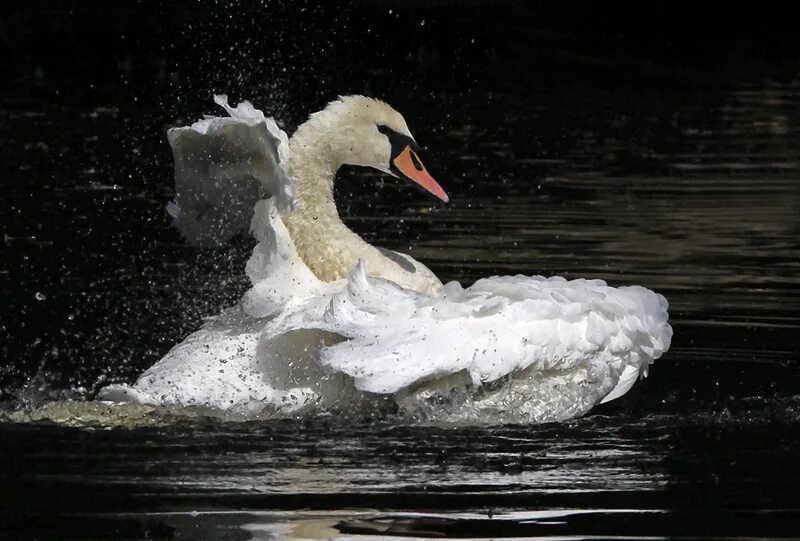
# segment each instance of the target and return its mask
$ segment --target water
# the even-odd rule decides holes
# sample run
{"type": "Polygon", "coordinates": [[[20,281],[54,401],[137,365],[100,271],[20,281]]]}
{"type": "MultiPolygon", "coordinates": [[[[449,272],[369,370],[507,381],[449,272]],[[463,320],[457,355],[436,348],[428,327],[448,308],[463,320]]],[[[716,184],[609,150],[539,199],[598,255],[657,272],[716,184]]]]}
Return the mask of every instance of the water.
{"type": "Polygon", "coordinates": [[[318,419],[313,421],[230,424],[196,422],[135,430],[89,431],[50,426],[5,425],[3,451],[14,441],[15,454],[4,453],[4,485],[21,487],[12,495],[4,490],[10,526],[39,539],[140,539],[255,539],[283,538],[289,530],[299,537],[324,538],[368,533],[425,536],[563,538],[569,536],[633,537],[698,536],[778,538],[795,531],[799,513],[796,504],[796,423],[787,413],[740,414],[703,412],[688,414],[602,415],[558,425],[481,428],[394,425],[390,423],[318,419]]]}
{"type": "MultiPolygon", "coordinates": [[[[681,50],[660,56],[641,43],[579,37],[515,4],[508,13],[457,18],[461,35],[435,47],[454,10],[397,6],[391,16],[369,3],[335,20],[350,34],[339,45],[366,39],[364,68],[327,58],[318,78],[301,72],[262,73],[222,67],[232,56],[251,66],[259,50],[246,13],[230,19],[242,35],[219,31],[190,51],[185,37],[170,42],[178,49],[148,47],[162,38],[146,31],[155,14],[127,30],[132,50],[115,45],[75,60],[70,69],[27,57],[24,39],[15,54],[29,61],[3,94],[0,121],[3,223],[0,397],[7,420],[0,424],[0,533],[10,539],[266,539],[380,536],[530,538],[788,538],[800,536],[798,446],[800,442],[800,170],[800,67],[793,61],[762,61],[757,48],[707,62],[681,50]],[[373,243],[410,253],[444,278],[469,283],[483,275],[519,273],[601,278],[614,285],[641,284],[667,296],[675,335],[672,348],[625,398],[598,408],[588,417],[567,423],[476,427],[411,423],[406,420],[355,413],[351,418],[238,422],[158,409],[107,410],[77,402],[25,413],[54,399],[86,399],[108,382],[129,381],[218,309],[234,302],[248,285],[242,269],[253,243],[243,236],[222,249],[199,251],[186,246],[170,227],[164,206],[170,195],[171,162],[163,128],[211,111],[210,93],[222,87],[253,98],[268,111],[281,113],[289,129],[342,88],[384,95],[402,111],[425,148],[425,164],[453,198],[445,207],[370,172],[347,167],[339,180],[336,199],[349,224],[373,243]],[[370,57],[372,28],[396,38],[370,57]],[[424,21],[413,33],[390,31],[394,18],[424,21]],[[225,41],[224,63],[213,64],[210,46],[225,41]],[[396,67],[413,68],[413,92],[398,84],[409,79],[396,67]],[[406,51],[418,39],[420,50],[392,61],[395,47],[406,51]],[[214,76],[186,75],[193,60],[214,76]],[[451,54],[462,54],[464,70],[453,72],[451,54]],[[511,45],[493,38],[501,21],[511,45]],[[506,53],[515,46],[532,51],[525,59],[506,53]],[[382,12],[374,27],[355,24],[382,12]]],[[[178,8],[156,15],[186,25],[178,8]]],[[[304,52],[285,35],[290,58],[304,52]]],[[[13,16],[3,32],[21,36],[13,16]]],[[[97,32],[114,32],[116,21],[97,32]]]]}

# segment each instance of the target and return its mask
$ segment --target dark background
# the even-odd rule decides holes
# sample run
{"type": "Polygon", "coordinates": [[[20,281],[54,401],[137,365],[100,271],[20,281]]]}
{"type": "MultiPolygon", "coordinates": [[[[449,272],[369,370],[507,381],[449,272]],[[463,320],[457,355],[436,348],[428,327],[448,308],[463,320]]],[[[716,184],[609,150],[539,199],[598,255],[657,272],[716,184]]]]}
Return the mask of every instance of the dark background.
{"type": "Polygon", "coordinates": [[[63,103],[98,103],[115,97],[117,106],[160,106],[165,115],[192,114],[214,90],[246,95],[252,99],[267,98],[280,107],[272,112],[291,126],[304,118],[309,109],[323,105],[339,92],[383,95],[401,107],[432,93],[523,92],[567,81],[585,85],[588,72],[598,88],[643,90],[658,83],[664,93],[699,91],[706,85],[722,84],[728,72],[794,60],[799,49],[794,23],[781,3],[724,7],[684,2],[622,3],[612,6],[575,2],[362,0],[353,2],[122,2],[115,6],[101,1],[38,1],[9,9],[2,16],[4,93],[63,103]]]}
{"type": "MultiPolygon", "coordinates": [[[[599,156],[604,172],[630,174],[675,173],[639,153],[637,138],[656,137],[668,147],[681,141],[671,111],[687,101],[700,110],[715,105],[735,81],[769,72],[776,79],[795,77],[800,39],[784,5],[770,3],[740,7],[678,2],[616,4],[574,2],[452,1],[264,2],[159,2],[39,1],[7,7],[0,17],[0,176],[3,247],[3,298],[0,310],[0,395],[10,400],[63,390],[87,396],[107,378],[129,380],[221,306],[235,301],[247,285],[241,271],[251,243],[246,237],[234,241],[234,249],[198,252],[186,246],[168,224],[162,205],[171,197],[170,160],[164,129],[214,111],[210,94],[225,91],[234,101],[248,97],[289,130],[338,94],[361,93],[384,98],[411,118],[419,140],[430,142],[440,133],[479,118],[480,130],[462,138],[460,153],[474,151],[481,143],[505,136],[509,120],[536,106],[536,95],[548,96],[542,111],[512,134],[531,154],[558,158],[576,144],[578,127],[589,125],[623,140],[627,148],[611,157],[599,156]],[[640,123],[615,130],[620,116],[640,123]]],[[[506,175],[509,166],[497,157],[493,170],[446,164],[441,148],[429,148],[428,165],[433,172],[448,167],[447,190],[464,198],[493,196],[483,178],[506,175]]],[[[539,181],[554,170],[540,167],[520,182],[508,182],[501,196],[511,197],[533,193],[539,181]]],[[[344,180],[336,197],[347,215],[366,213],[373,203],[351,198],[357,184],[344,180]]],[[[772,335],[748,330],[725,334],[725,342],[770,347],[772,335]]],[[[416,200],[416,194],[383,191],[393,198],[391,213],[416,200]]],[[[474,279],[476,275],[431,263],[445,278],[474,279]]],[[[525,273],[569,274],[569,267],[527,266],[525,273]]],[[[424,237],[428,231],[422,225],[393,234],[424,237]]],[[[481,269],[486,273],[504,272],[502,265],[481,269]]],[[[691,332],[678,334],[680,340],[693,340],[691,332]]]]}

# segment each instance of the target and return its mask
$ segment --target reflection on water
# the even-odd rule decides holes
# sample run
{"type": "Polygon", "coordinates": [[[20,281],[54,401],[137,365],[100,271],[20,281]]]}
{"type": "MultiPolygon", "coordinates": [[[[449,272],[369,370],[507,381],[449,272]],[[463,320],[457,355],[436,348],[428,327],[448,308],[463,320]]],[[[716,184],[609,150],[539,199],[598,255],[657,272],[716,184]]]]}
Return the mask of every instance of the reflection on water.
{"type": "Polygon", "coordinates": [[[579,95],[568,88],[539,95],[492,95],[488,103],[464,96],[432,98],[406,114],[432,158],[429,167],[453,197],[450,206],[438,207],[369,172],[345,170],[337,197],[350,225],[376,244],[412,253],[445,278],[469,282],[489,274],[519,273],[601,278],[615,285],[636,282],[667,296],[675,332],[673,348],[624,400],[604,406],[592,417],[560,425],[482,427],[404,426],[395,418],[232,423],[206,417],[208,412],[125,409],[65,402],[31,413],[26,410],[54,398],[87,397],[107,382],[130,380],[221,306],[233,302],[247,286],[242,268],[252,244],[244,237],[223,250],[197,252],[185,246],[169,227],[162,203],[169,197],[170,162],[159,122],[149,111],[126,115],[125,132],[138,135],[118,145],[107,141],[120,131],[119,109],[104,106],[82,111],[18,101],[0,121],[0,137],[20,168],[2,180],[12,221],[3,235],[7,253],[0,274],[10,293],[2,321],[1,354],[14,361],[0,371],[6,411],[18,423],[0,422],[0,515],[8,529],[41,539],[148,538],[253,539],[379,535],[474,537],[661,536],[780,537],[795,531],[800,521],[796,451],[800,442],[798,349],[800,298],[800,80],[779,82],[767,76],[712,97],[579,95]],[[449,99],[459,104],[459,120],[448,118],[441,104],[449,99]],[[70,131],[54,130],[55,122],[71,125],[70,131]]]}
{"type": "Polygon", "coordinates": [[[25,488],[2,494],[9,524],[40,539],[56,539],[65,532],[75,532],[72,537],[91,539],[113,533],[115,539],[160,538],[196,538],[213,539],[348,538],[352,535],[414,535],[424,537],[540,537],[574,535],[649,537],[695,535],[779,537],[800,520],[796,503],[797,477],[782,474],[794,470],[795,450],[800,441],[796,402],[792,417],[756,407],[746,416],[696,411],[693,415],[595,416],[564,424],[484,428],[412,426],[354,419],[235,423],[207,420],[176,420],[169,426],[128,430],[81,430],[29,424],[4,425],[0,457],[8,467],[0,475],[3,485],[25,488]]]}

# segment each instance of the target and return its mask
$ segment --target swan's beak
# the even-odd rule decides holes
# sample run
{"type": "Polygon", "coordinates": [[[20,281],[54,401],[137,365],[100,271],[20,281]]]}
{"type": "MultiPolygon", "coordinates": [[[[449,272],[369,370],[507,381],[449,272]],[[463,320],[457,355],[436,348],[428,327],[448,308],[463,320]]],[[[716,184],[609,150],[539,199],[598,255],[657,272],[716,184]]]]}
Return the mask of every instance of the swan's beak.
{"type": "Polygon", "coordinates": [[[392,158],[391,163],[392,172],[413,182],[428,192],[445,202],[449,202],[449,197],[438,183],[428,172],[416,153],[410,145],[406,145],[397,155],[392,158]]]}

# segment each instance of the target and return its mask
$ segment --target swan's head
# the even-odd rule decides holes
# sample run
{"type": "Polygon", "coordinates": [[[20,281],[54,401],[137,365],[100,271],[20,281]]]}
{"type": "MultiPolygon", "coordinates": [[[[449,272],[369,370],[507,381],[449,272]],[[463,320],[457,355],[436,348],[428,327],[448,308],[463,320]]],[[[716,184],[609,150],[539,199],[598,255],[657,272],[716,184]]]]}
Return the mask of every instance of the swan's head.
{"type": "Polygon", "coordinates": [[[342,164],[370,167],[409,181],[445,202],[450,200],[446,193],[427,171],[418,154],[418,147],[402,115],[384,102],[358,95],[342,97],[328,104],[326,108],[312,116],[309,122],[319,130],[325,130],[333,155],[342,164]]]}

